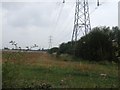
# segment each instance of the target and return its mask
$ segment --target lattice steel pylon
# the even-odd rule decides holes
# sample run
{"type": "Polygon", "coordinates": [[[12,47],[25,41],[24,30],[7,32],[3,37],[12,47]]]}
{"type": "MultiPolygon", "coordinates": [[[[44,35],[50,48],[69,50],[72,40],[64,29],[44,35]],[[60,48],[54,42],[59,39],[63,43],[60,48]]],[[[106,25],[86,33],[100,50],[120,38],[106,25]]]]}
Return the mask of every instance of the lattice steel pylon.
{"type": "Polygon", "coordinates": [[[51,49],[52,47],[52,36],[49,36],[49,45],[48,49],[51,49]]]}
{"type": "Polygon", "coordinates": [[[91,29],[90,20],[89,11],[89,7],[88,0],[76,0],[75,16],[74,22],[74,26],[72,36],[72,42],[75,41],[75,43],[78,39],[78,34],[80,37],[79,33],[81,32],[84,34],[82,35],[87,35],[88,33],[91,29]]]}

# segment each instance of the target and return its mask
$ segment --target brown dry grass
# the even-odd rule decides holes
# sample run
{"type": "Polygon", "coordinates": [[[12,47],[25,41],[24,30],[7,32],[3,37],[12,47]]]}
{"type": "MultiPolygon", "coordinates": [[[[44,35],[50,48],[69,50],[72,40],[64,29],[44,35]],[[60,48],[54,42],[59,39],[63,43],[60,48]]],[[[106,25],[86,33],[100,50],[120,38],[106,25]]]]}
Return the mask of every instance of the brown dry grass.
{"type": "MultiPolygon", "coordinates": [[[[23,78],[30,84],[33,80],[37,81],[38,80],[44,80],[45,82],[52,83],[50,84],[56,87],[60,87],[59,86],[62,81],[63,85],[62,87],[94,87],[97,85],[101,85],[101,87],[107,87],[106,84],[109,87],[114,84],[117,86],[117,78],[118,70],[114,68],[118,67],[116,65],[112,66],[112,64],[108,65],[101,65],[97,63],[90,63],[86,61],[82,61],[66,60],[68,61],[64,60],[67,58],[60,56],[61,57],[56,57],[47,53],[43,52],[3,52],[3,64],[5,61],[9,61],[16,64],[14,64],[6,63],[2,65],[4,66],[8,65],[6,68],[5,66],[3,71],[7,69],[8,70],[13,70],[10,76],[12,77],[17,75],[13,72],[16,72],[18,69],[19,76],[18,80],[16,79],[17,82],[22,84],[19,86],[24,86],[24,84],[23,82],[19,82],[19,78],[23,78]],[[100,74],[105,74],[108,76],[105,78],[100,76],[100,74]],[[15,68],[11,66],[15,65],[15,68]],[[27,81],[28,79],[32,81],[27,81]],[[15,63],[19,63],[17,64],[15,63]],[[9,69],[10,68],[12,69],[9,69]]],[[[7,75],[9,76],[8,72],[4,72],[4,76],[7,75]]],[[[7,85],[11,84],[11,81],[7,83],[7,85]]],[[[15,81],[13,78],[13,82],[15,81]]],[[[7,77],[6,80],[4,81],[7,81],[7,77]]],[[[72,57],[71,59],[73,59],[72,57]]]]}
{"type": "Polygon", "coordinates": [[[2,52],[0,50],[0,64],[2,64],[2,52]]]}
{"type": "MultiPolygon", "coordinates": [[[[9,62],[10,61],[14,63],[18,63],[18,62],[22,64],[25,64],[33,66],[41,66],[47,68],[55,67],[64,68],[71,68],[75,70],[79,70],[84,72],[85,71],[99,71],[103,73],[106,73],[106,68],[109,74],[110,71],[111,73],[111,70],[108,71],[108,68],[103,67],[102,65],[96,64],[89,64],[91,63],[87,64],[89,63],[86,64],[81,62],[77,62],[65,61],[61,60],[61,58],[58,58],[51,55],[47,53],[43,52],[33,52],[35,53],[31,52],[24,52],[19,54],[21,55],[17,54],[15,53],[17,52],[3,52],[3,54],[7,54],[12,55],[12,58],[9,58],[9,62]],[[20,57],[17,57],[18,56],[20,57]]],[[[3,62],[7,60],[6,58],[3,58],[3,62]]],[[[116,72],[117,74],[117,69],[116,72]]]]}

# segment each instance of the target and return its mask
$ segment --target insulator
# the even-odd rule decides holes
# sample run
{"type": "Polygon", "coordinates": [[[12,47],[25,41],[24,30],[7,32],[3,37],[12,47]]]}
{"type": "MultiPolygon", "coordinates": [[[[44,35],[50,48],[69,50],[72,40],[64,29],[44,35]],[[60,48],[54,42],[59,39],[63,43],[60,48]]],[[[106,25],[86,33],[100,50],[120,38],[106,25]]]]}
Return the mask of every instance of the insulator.
{"type": "Polygon", "coordinates": [[[63,0],[63,3],[65,3],[65,0],[63,0]]]}
{"type": "Polygon", "coordinates": [[[99,4],[99,0],[97,2],[97,6],[101,5],[99,4]]]}

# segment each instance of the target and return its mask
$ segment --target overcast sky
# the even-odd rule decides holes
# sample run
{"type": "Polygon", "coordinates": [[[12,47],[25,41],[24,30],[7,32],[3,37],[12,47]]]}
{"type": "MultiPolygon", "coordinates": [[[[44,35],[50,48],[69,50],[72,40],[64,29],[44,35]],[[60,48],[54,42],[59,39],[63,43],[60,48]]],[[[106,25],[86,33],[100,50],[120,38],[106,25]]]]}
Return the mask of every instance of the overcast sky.
{"type": "MultiPolygon", "coordinates": [[[[3,0],[0,4],[0,17],[2,20],[0,23],[1,27],[2,35],[1,33],[2,40],[0,40],[0,43],[2,43],[2,47],[8,47],[12,48],[13,46],[9,44],[9,41],[13,40],[17,42],[18,44],[19,47],[20,45],[23,49],[24,48],[27,46],[33,46],[31,45],[36,44],[40,47],[38,48],[48,48],[49,44],[49,37],[51,34],[52,38],[52,42],[53,42],[52,46],[59,46],[62,42],[66,42],[71,40],[72,33],[73,29],[74,21],[75,5],[75,1],[77,0],[66,0],[66,3],[62,3],[62,0],[10,0],[3,0]]],[[[103,3],[104,0],[100,0],[101,5],[96,9],[96,0],[89,0],[90,14],[91,24],[92,28],[98,26],[110,26],[110,27],[119,25],[118,24],[118,1],[120,0],[107,0],[104,2],[103,3]]]]}

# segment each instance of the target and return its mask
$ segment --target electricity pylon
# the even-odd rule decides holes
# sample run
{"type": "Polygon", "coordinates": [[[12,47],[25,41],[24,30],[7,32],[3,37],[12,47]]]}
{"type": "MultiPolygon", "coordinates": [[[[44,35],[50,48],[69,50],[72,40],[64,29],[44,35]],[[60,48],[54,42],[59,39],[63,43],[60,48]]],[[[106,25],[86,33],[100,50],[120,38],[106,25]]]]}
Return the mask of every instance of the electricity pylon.
{"type": "Polygon", "coordinates": [[[49,36],[49,49],[52,48],[52,36],[49,36]]]}
{"type": "Polygon", "coordinates": [[[78,34],[80,38],[79,32],[80,33],[81,32],[84,34],[82,35],[87,35],[90,30],[91,30],[90,20],[89,11],[89,7],[88,0],[76,0],[75,16],[74,22],[74,26],[72,36],[72,42],[75,41],[75,43],[78,39],[78,34]]]}

